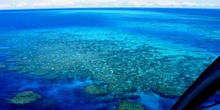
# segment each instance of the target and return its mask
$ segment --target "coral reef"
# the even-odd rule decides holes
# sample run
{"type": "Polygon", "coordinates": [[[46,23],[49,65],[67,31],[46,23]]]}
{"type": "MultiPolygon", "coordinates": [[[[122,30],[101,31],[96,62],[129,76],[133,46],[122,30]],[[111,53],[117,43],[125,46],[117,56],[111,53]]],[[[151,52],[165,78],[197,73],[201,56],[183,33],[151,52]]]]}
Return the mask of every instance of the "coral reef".
{"type": "Polygon", "coordinates": [[[85,87],[85,92],[93,95],[104,95],[108,93],[106,92],[108,92],[106,88],[99,85],[96,85],[92,84],[94,85],[89,85],[85,87]]]}
{"type": "Polygon", "coordinates": [[[145,108],[140,104],[132,102],[127,101],[123,101],[121,102],[120,102],[116,109],[117,110],[145,110],[145,108]]]}
{"type": "Polygon", "coordinates": [[[90,78],[107,85],[105,90],[97,86],[91,85],[85,89],[88,93],[95,94],[101,94],[106,92],[114,94],[124,94],[128,92],[151,90],[164,95],[173,96],[180,96],[185,90],[196,78],[209,63],[211,58],[200,56],[180,54],[170,55],[161,55],[165,52],[158,48],[156,48],[146,44],[132,48],[121,42],[108,40],[100,41],[102,40],[78,40],[51,40],[34,42],[27,49],[17,50],[14,56],[15,57],[8,61],[17,61],[21,66],[21,72],[32,72],[31,76],[44,76],[50,79],[81,79],[90,78]]]}
{"type": "Polygon", "coordinates": [[[41,99],[41,96],[37,94],[32,91],[26,91],[19,93],[9,101],[13,104],[20,105],[22,105],[32,103],[39,99],[40,97],[41,99]]]}

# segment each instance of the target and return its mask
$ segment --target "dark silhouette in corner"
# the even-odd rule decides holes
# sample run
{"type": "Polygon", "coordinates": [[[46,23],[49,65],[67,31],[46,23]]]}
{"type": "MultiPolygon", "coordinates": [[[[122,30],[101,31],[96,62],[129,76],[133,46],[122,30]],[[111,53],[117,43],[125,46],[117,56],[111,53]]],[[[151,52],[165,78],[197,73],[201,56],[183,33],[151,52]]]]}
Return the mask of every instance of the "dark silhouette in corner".
{"type": "MultiPolygon", "coordinates": [[[[199,105],[200,105],[206,100],[210,97],[214,95],[220,88],[220,56],[218,56],[218,58],[202,73],[193,83],[184,93],[177,101],[171,109],[172,110],[196,110],[199,105]]],[[[207,108],[213,106],[220,103],[220,102],[213,104],[205,108],[207,108]]]]}

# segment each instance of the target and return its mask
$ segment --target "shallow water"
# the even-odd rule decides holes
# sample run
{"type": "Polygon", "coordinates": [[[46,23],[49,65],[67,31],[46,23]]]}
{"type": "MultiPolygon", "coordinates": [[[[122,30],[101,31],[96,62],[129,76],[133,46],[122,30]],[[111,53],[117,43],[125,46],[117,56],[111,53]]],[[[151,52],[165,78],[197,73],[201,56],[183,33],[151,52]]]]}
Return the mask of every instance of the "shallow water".
{"type": "MultiPolygon", "coordinates": [[[[122,109],[120,105],[130,102],[126,106],[131,106],[138,105],[151,110],[166,110],[170,108],[178,98],[201,73],[220,53],[220,10],[216,9],[58,9],[54,10],[0,10],[0,86],[1,90],[0,95],[0,109],[20,109],[24,110],[32,108],[37,110],[52,109],[82,110],[101,109],[122,109]],[[16,95],[25,91],[32,91],[42,97],[33,102],[22,104],[16,104],[11,101],[16,95]]],[[[19,99],[23,101],[28,99],[19,99]]]]}

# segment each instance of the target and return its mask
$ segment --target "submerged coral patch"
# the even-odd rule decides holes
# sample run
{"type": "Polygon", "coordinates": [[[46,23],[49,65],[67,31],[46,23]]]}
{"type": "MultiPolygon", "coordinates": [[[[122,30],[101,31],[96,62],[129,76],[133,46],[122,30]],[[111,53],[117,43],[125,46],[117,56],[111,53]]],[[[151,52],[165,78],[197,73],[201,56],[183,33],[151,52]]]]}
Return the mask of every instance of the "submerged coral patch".
{"type": "Polygon", "coordinates": [[[26,91],[19,93],[9,101],[13,104],[20,105],[22,105],[32,103],[36,101],[37,99],[41,98],[41,96],[37,94],[32,91],[26,91]]]}
{"type": "MultiPolygon", "coordinates": [[[[14,66],[15,70],[22,69],[19,71],[31,72],[33,76],[44,76],[50,79],[81,79],[90,78],[101,82],[106,85],[104,92],[116,94],[123,94],[127,92],[143,91],[148,90],[152,90],[156,92],[171,96],[178,96],[182,94],[187,87],[191,84],[206,65],[206,58],[195,57],[188,55],[180,55],[160,56],[160,50],[148,45],[143,45],[132,49],[121,42],[106,40],[107,41],[89,40],[74,40],[70,41],[62,40],[49,40],[47,41],[43,41],[35,42],[24,51],[20,50],[19,54],[11,60],[15,59],[21,65],[14,66]]],[[[97,94],[102,94],[103,89],[96,86],[88,86],[86,90],[88,93],[97,94]]],[[[8,70],[14,70],[13,68],[8,70]]]]}
{"type": "Polygon", "coordinates": [[[89,85],[85,87],[85,92],[93,95],[103,95],[107,94],[107,89],[106,88],[99,85],[96,85],[92,84],[94,85],[89,85]]]}
{"type": "Polygon", "coordinates": [[[120,102],[116,109],[117,110],[145,110],[145,108],[140,104],[133,102],[127,101],[123,101],[121,102],[120,102]]]}

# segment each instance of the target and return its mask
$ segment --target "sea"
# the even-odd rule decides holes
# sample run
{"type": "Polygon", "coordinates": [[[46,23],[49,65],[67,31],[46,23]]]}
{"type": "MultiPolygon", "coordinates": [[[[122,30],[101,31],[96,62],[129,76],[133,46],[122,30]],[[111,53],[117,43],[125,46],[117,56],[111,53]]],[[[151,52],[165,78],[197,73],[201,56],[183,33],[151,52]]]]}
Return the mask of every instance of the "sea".
{"type": "MultiPolygon", "coordinates": [[[[220,54],[220,9],[158,8],[71,8],[69,9],[30,9],[8,10],[0,10],[0,110],[169,110],[183,93],[196,79],[220,54]]],[[[214,97],[202,104],[204,107],[219,101],[219,92],[214,97]]],[[[219,110],[219,104],[207,110],[219,110]]]]}

